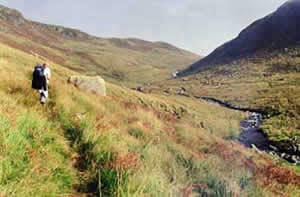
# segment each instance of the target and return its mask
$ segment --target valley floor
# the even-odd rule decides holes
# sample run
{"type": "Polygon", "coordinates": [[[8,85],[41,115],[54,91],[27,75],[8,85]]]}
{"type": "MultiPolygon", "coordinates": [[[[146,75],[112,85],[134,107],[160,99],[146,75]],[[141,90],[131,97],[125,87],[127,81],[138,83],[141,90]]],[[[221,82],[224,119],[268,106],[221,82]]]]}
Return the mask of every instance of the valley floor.
{"type": "Polygon", "coordinates": [[[229,104],[236,107],[243,108],[257,109],[270,116],[261,128],[271,141],[283,150],[298,155],[300,150],[300,104],[300,81],[299,66],[300,62],[299,51],[299,47],[288,49],[288,52],[276,51],[266,56],[238,61],[231,64],[217,66],[194,75],[174,80],[170,80],[155,84],[149,89],[153,92],[166,92],[169,94],[181,94],[189,96],[204,97],[211,97],[229,104]]]}

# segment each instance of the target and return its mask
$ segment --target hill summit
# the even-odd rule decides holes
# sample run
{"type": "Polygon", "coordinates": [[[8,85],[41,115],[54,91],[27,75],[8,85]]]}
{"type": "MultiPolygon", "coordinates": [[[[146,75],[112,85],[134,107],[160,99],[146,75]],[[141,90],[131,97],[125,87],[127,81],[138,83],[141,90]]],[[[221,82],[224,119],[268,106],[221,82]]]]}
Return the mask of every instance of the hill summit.
{"type": "Polygon", "coordinates": [[[295,46],[300,43],[300,0],[289,0],[274,12],[267,16],[254,22],[240,33],[238,37],[222,45],[205,58],[197,62],[181,72],[180,75],[186,75],[199,72],[213,65],[224,64],[247,57],[251,57],[263,51],[272,51],[278,49],[282,49],[295,46]]]}
{"type": "Polygon", "coordinates": [[[198,55],[164,42],[152,42],[134,38],[105,38],[94,36],[77,29],[55,25],[45,24],[27,19],[17,10],[5,7],[0,5],[0,42],[28,53],[36,55],[52,61],[85,75],[102,75],[106,80],[118,83],[126,83],[127,86],[134,87],[138,85],[142,85],[169,78],[172,72],[186,68],[186,67],[201,58],[198,55]]]}

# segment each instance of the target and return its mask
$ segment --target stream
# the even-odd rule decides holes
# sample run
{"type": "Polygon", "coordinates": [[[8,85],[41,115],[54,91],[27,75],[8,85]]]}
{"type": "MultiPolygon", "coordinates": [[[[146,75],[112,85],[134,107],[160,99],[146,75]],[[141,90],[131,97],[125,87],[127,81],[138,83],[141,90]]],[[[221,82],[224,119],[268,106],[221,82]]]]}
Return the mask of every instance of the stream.
{"type": "Polygon", "coordinates": [[[298,150],[292,147],[290,151],[280,149],[276,144],[271,142],[268,138],[262,131],[260,128],[263,124],[266,119],[262,111],[245,108],[241,108],[235,107],[227,103],[218,100],[214,98],[206,97],[201,97],[200,100],[213,104],[228,108],[234,110],[245,112],[249,114],[248,118],[241,122],[240,126],[242,132],[236,140],[246,147],[250,148],[254,148],[268,153],[276,157],[282,158],[290,163],[298,165],[300,164],[300,158],[298,150]]]}

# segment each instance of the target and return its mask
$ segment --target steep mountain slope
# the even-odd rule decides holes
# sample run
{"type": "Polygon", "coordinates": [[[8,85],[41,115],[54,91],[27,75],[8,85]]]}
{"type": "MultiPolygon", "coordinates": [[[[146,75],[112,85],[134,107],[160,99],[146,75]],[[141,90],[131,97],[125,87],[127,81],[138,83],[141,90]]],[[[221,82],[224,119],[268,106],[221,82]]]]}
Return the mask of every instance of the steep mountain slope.
{"type": "Polygon", "coordinates": [[[115,38],[107,39],[92,36],[78,30],[52,25],[48,25],[26,20],[21,13],[15,10],[0,6],[0,41],[20,50],[31,53],[35,53],[50,60],[82,73],[91,74],[101,74],[107,79],[118,83],[135,84],[142,84],[171,77],[170,74],[176,70],[183,68],[199,59],[197,55],[175,47],[169,44],[161,42],[152,42],[136,39],[119,39],[115,38]]]}
{"type": "Polygon", "coordinates": [[[261,19],[256,21],[240,33],[237,38],[230,41],[219,47],[209,55],[180,73],[181,76],[199,72],[200,71],[217,65],[226,64],[247,57],[262,56],[272,51],[296,46],[300,44],[300,0],[290,0],[283,5],[275,12],[261,19]]]}

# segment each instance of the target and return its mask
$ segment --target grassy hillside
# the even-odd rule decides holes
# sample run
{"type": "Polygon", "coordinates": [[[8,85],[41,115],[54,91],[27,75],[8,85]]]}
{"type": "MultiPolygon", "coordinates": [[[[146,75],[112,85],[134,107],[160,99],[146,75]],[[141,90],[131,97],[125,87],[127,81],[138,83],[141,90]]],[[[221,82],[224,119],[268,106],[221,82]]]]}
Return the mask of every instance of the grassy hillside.
{"type": "Polygon", "coordinates": [[[40,59],[0,44],[1,81],[0,86],[0,159],[0,187],[1,195],[14,196],[39,196],[43,194],[50,196],[78,196],[103,194],[105,196],[172,196],[203,192],[216,196],[235,195],[264,196],[290,194],[299,194],[300,176],[288,168],[275,164],[268,156],[245,149],[237,143],[226,140],[239,134],[239,121],[246,115],[216,106],[203,103],[193,99],[181,97],[167,97],[156,95],[145,95],[108,83],[108,97],[99,97],[85,93],[66,83],[67,77],[76,73],[54,63],[52,67],[54,76],[50,86],[51,99],[44,108],[38,104],[38,94],[30,89],[30,82],[32,67],[40,59]]]}
{"type": "Polygon", "coordinates": [[[299,21],[300,1],[296,0],[290,0],[285,3],[274,12],[261,19],[256,21],[247,27],[235,38],[219,47],[206,57],[180,72],[178,76],[190,76],[176,81],[170,81],[158,83],[158,87],[153,89],[160,90],[162,89],[169,92],[178,92],[178,87],[182,87],[181,90],[188,90],[183,94],[201,97],[213,97],[236,106],[241,106],[247,108],[259,109],[269,114],[270,118],[267,120],[262,128],[272,141],[281,148],[296,155],[300,155],[300,52],[299,39],[300,25],[299,21]]]}
{"type": "Polygon", "coordinates": [[[202,72],[196,75],[174,81],[167,81],[164,86],[157,89],[163,89],[168,88],[175,89],[182,86],[187,89],[187,94],[198,96],[202,96],[213,97],[241,107],[249,107],[255,109],[261,109],[269,113],[273,117],[266,121],[263,127],[264,131],[270,138],[270,139],[288,149],[293,144],[297,146],[300,144],[300,104],[300,66],[300,49],[296,47],[285,51],[277,51],[259,56],[255,58],[236,62],[229,65],[225,65],[202,72]]]}
{"type": "Polygon", "coordinates": [[[192,53],[175,47],[169,44],[161,42],[152,42],[136,39],[120,39],[114,38],[108,39],[95,37],[82,32],[78,30],[52,25],[48,25],[30,21],[25,19],[22,14],[15,10],[0,6],[0,41],[10,46],[24,51],[30,53],[35,53],[73,70],[86,74],[101,74],[105,79],[116,83],[134,86],[155,81],[159,81],[170,77],[172,72],[183,68],[199,59],[199,56],[192,53]]]}

